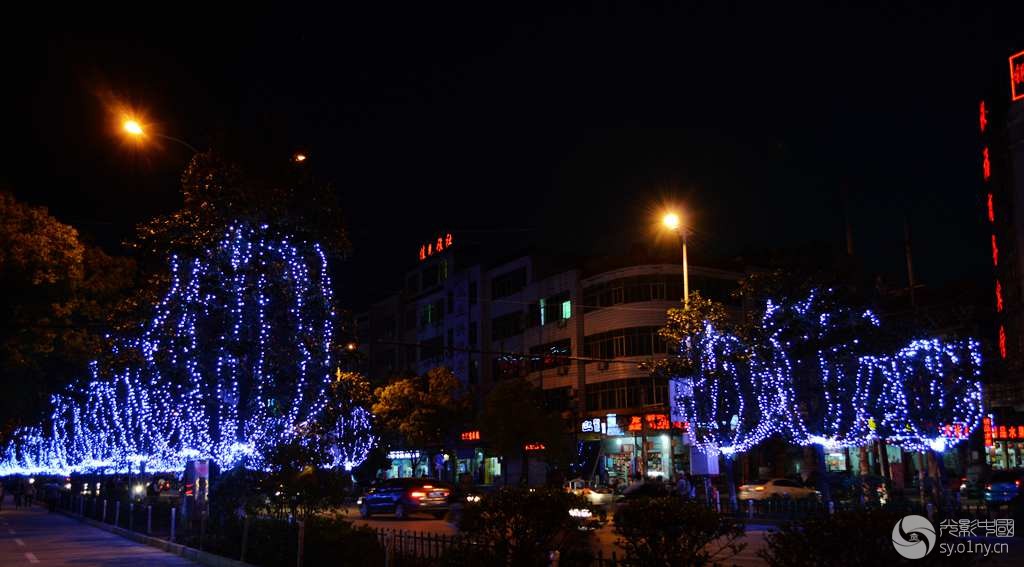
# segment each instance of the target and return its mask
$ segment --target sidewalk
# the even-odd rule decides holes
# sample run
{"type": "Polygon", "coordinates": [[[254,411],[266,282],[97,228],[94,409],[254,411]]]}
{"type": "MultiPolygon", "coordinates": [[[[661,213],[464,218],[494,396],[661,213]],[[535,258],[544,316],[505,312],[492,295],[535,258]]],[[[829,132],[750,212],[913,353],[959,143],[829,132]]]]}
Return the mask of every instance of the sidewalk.
{"type": "Polygon", "coordinates": [[[194,563],[182,558],[90,526],[58,513],[48,513],[44,507],[14,509],[12,500],[7,498],[0,513],[0,565],[7,567],[37,565],[44,566],[93,567],[126,567],[140,565],[148,567],[195,567],[194,563]]]}

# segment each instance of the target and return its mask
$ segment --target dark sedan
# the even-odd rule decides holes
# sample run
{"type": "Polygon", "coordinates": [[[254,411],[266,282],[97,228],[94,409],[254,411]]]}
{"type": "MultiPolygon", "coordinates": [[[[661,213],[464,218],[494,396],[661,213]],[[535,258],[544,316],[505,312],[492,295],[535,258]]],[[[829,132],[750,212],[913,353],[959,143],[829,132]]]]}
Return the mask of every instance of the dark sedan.
{"type": "Polygon", "coordinates": [[[357,502],[361,516],[367,518],[376,513],[393,513],[397,519],[406,519],[410,513],[429,513],[440,519],[445,516],[449,508],[449,497],[452,490],[449,484],[429,479],[416,478],[389,479],[370,488],[357,502]]]}

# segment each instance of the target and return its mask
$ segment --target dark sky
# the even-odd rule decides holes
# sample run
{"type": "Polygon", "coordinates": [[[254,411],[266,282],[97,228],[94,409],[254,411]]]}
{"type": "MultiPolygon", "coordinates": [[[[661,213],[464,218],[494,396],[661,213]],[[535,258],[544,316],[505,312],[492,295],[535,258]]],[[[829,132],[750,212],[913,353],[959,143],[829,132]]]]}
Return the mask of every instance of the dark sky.
{"type": "Polygon", "coordinates": [[[652,240],[650,222],[664,200],[684,203],[693,220],[695,257],[727,257],[753,248],[798,246],[815,240],[842,246],[841,184],[850,187],[857,250],[868,267],[902,282],[902,211],[911,211],[918,277],[931,284],[988,273],[979,196],[977,105],[982,95],[1005,84],[1006,56],[1024,47],[1021,11],[993,2],[935,7],[933,2],[852,9],[781,10],[779,2],[701,8],[594,8],[454,7],[435,3],[414,10],[396,6],[316,14],[296,5],[290,12],[227,20],[193,17],[160,30],[153,25],[112,25],[103,30],[21,29],[4,38],[4,158],[0,181],[30,203],[41,204],[115,253],[135,222],[180,207],[176,178],[190,153],[173,145],[137,152],[120,144],[111,110],[115,102],[141,108],[160,131],[230,154],[254,176],[303,148],[316,174],[343,191],[355,252],[342,270],[341,295],[357,306],[399,285],[399,274],[414,263],[418,243],[446,230],[460,239],[597,254],[652,240]]]}

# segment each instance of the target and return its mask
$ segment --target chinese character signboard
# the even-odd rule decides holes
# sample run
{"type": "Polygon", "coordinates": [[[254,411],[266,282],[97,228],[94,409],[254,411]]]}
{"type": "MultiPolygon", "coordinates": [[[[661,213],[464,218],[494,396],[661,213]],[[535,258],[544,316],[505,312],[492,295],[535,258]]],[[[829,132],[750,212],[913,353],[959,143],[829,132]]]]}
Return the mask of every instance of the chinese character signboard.
{"type": "Polygon", "coordinates": [[[1011,97],[1012,101],[1016,101],[1020,99],[1024,99],[1024,51],[1015,54],[1009,58],[1011,90],[1011,97]]]}
{"type": "Polygon", "coordinates": [[[436,239],[421,245],[420,247],[418,256],[420,261],[425,260],[433,255],[438,254],[449,248],[453,245],[453,238],[451,233],[447,233],[447,234],[439,236],[436,239]]]}
{"type": "Polygon", "coordinates": [[[476,441],[481,439],[480,432],[479,430],[472,430],[470,431],[465,431],[461,433],[460,437],[462,441],[476,441]]]}

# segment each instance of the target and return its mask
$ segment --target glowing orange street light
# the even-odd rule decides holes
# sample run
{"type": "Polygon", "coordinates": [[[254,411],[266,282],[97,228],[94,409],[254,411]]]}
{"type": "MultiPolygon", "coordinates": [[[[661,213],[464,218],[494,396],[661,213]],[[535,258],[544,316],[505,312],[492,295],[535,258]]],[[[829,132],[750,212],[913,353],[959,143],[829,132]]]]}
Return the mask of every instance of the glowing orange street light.
{"type": "Polygon", "coordinates": [[[128,133],[134,136],[141,136],[144,132],[142,127],[136,120],[128,119],[123,122],[123,129],[128,133]]]}
{"type": "Polygon", "coordinates": [[[301,163],[305,162],[308,158],[305,154],[300,152],[301,153],[296,153],[293,158],[293,161],[297,163],[301,163]]]}
{"type": "Polygon", "coordinates": [[[680,217],[676,212],[668,211],[662,216],[662,225],[669,230],[675,231],[679,237],[682,245],[684,288],[684,309],[688,309],[689,299],[687,245],[686,230],[682,226],[680,217]]]}

